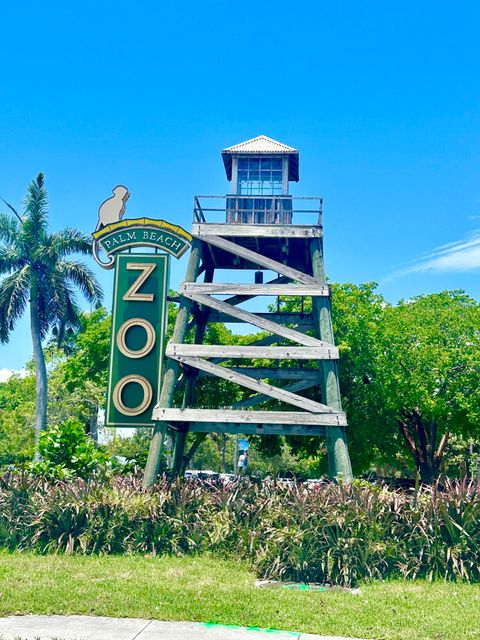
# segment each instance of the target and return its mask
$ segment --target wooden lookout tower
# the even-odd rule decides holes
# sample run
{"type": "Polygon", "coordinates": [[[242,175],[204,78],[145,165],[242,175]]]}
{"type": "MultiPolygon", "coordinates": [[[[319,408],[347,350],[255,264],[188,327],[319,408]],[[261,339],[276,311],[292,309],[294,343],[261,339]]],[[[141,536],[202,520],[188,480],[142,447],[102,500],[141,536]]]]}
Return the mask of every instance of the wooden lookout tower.
{"type": "Polygon", "coordinates": [[[193,242],[185,280],[180,287],[180,306],[172,338],[166,348],[167,361],[159,403],[154,410],[155,429],[145,476],[146,485],[155,480],[166,430],[175,434],[174,466],[179,470],[187,432],[215,432],[240,434],[277,434],[326,437],[330,476],[351,480],[352,474],[345,432],[346,416],[342,411],[338,377],[338,350],[335,346],[331,318],[330,289],[326,282],[323,251],[322,198],[291,197],[288,183],[299,180],[299,155],[297,150],[265,136],[260,136],[223,150],[222,156],[231,191],[225,196],[194,196],[193,242]],[[228,407],[191,408],[196,380],[199,375],[208,375],[228,380],[252,391],[253,395],[228,407]],[[264,337],[248,345],[203,344],[205,328],[209,322],[245,323],[262,332],[264,337]],[[181,375],[186,379],[182,407],[173,407],[174,389],[181,375]],[[295,312],[285,303],[292,295],[301,306],[295,312]],[[194,344],[185,342],[186,334],[195,325],[194,344]],[[304,311],[304,298],[312,298],[311,310],[304,311]]]}

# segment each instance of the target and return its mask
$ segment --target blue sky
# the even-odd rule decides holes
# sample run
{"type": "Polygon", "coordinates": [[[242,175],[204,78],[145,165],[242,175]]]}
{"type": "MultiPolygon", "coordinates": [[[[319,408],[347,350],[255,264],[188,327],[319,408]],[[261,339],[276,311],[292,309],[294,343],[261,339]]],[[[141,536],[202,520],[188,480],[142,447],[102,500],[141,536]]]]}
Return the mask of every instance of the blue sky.
{"type": "MultiPolygon", "coordinates": [[[[119,181],[131,189],[127,215],[161,217],[190,228],[193,194],[221,194],[228,191],[220,155],[221,149],[262,133],[300,149],[300,182],[291,189],[295,195],[323,195],[325,203],[326,260],[330,278],[340,281],[379,281],[381,292],[390,300],[450,288],[462,288],[475,297],[480,297],[480,128],[479,3],[466,1],[401,3],[344,1],[262,2],[136,2],[30,3],[2,6],[0,49],[2,62],[0,89],[0,195],[18,205],[30,180],[40,171],[46,172],[53,229],[72,225],[89,233],[95,225],[98,207],[119,181]]],[[[0,345],[0,368],[20,368],[31,353],[27,321],[21,324],[8,345],[0,345]]],[[[95,269],[105,288],[110,305],[111,272],[95,269]]],[[[172,286],[182,280],[185,258],[172,269],[172,286]]]]}

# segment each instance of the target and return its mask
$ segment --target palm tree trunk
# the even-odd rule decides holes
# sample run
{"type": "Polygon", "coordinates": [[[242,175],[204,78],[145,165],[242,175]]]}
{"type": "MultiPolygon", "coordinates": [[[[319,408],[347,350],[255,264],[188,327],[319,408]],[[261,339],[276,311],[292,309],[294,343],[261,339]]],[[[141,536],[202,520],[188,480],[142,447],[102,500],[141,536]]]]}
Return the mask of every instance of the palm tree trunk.
{"type": "Polygon", "coordinates": [[[38,462],[39,458],[38,447],[40,432],[47,429],[47,374],[44,354],[41,341],[38,312],[38,302],[36,288],[34,283],[31,288],[30,307],[30,320],[35,368],[36,384],[36,409],[35,432],[35,449],[34,460],[38,462]]]}

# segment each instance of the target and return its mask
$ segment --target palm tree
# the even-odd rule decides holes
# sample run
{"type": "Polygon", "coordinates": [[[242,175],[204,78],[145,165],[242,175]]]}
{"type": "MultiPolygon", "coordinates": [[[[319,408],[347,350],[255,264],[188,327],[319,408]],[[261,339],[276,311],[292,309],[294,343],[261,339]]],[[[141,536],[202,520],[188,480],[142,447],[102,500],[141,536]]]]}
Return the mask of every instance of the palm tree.
{"type": "Polygon", "coordinates": [[[76,230],[70,228],[54,233],[48,232],[47,193],[44,184],[44,177],[42,173],[29,185],[24,203],[25,211],[22,217],[11,205],[4,201],[16,218],[6,214],[0,214],[0,276],[4,278],[0,282],[0,343],[8,342],[10,334],[29,305],[30,323],[36,378],[36,401],[35,454],[37,458],[39,434],[47,425],[47,372],[42,342],[53,327],[60,339],[68,328],[76,325],[79,313],[75,293],[78,288],[90,304],[100,303],[103,295],[101,287],[92,272],[81,262],[67,258],[71,254],[79,253],[85,255],[92,255],[92,242],[87,236],[76,230]]]}

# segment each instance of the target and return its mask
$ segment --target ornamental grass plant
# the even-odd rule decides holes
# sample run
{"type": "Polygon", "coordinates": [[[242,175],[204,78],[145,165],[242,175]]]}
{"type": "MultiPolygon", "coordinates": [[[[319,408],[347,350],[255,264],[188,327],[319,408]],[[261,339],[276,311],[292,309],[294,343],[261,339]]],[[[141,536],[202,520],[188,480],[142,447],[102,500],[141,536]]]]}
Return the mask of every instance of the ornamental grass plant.
{"type": "Polygon", "coordinates": [[[34,550],[42,553],[184,555],[207,553],[246,559],[261,578],[351,586],[361,581],[393,578],[480,581],[480,485],[472,481],[447,481],[442,486],[424,487],[417,490],[393,490],[364,482],[347,485],[324,484],[312,489],[301,484],[279,485],[274,482],[252,483],[247,480],[228,484],[203,483],[183,480],[161,481],[152,488],[143,490],[139,476],[60,480],[9,473],[0,478],[0,547],[11,550],[34,550]]]}

